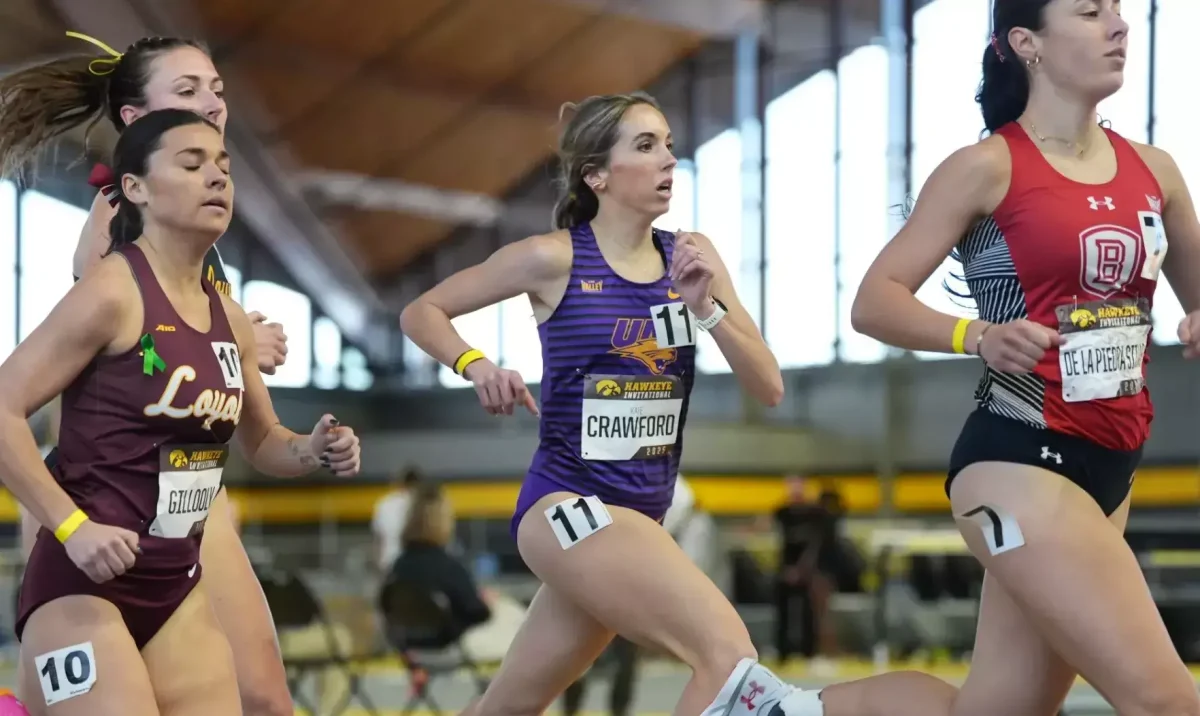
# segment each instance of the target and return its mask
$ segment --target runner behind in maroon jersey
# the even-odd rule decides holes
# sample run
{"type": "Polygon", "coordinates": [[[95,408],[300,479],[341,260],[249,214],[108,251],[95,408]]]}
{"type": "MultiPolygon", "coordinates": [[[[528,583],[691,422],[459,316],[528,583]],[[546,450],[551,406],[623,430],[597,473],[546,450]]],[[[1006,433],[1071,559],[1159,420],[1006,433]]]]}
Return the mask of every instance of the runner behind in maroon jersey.
{"type": "Polygon", "coordinates": [[[238,713],[241,705],[229,647],[204,591],[193,589],[200,577],[199,548],[209,507],[219,489],[230,437],[235,437],[257,472],[285,476],[305,474],[323,464],[337,475],[352,475],[358,472],[358,441],[351,431],[326,414],[308,437],[281,428],[255,364],[253,333],[243,311],[202,277],[203,256],[229,224],[233,195],[227,155],[217,128],[190,111],[168,110],[147,114],[129,126],[118,141],[115,164],[122,200],[111,227],[114,251],[74,287],[40,327],[0,367],[0,380],[8,387],[0,401],[0,477],[42,525],[22,583],[17,629],[22,642],[20,690],[25,703],[73,701],[74,713],[150,712],[182,699],[216,713],[238,713]],[[64,394],[60,459],[52,476],[43,466],[23,416],[60,392],[64,394]],[[179,665],[179,653],[188,653],[188,668],[154,668],[163,661],[179,665]]]}

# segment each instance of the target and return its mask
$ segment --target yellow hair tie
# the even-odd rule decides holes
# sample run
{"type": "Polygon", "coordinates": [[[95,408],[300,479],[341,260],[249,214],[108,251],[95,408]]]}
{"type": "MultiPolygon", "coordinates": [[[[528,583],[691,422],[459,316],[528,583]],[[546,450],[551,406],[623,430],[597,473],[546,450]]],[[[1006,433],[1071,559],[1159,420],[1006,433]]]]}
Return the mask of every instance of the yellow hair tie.
{"type": "Polygon", "coordinates": [[[96,76],[104,76],[113,73],[124,54],[115,50],[105,43],[93,37],[80,33],[69,31],[65,33],[68,37],[82,40],[91,44],[107,53],[112,57],[94,59],[89,64],[88,68],[90,73],[96,76]],[[104,70],[97,69],[98,65],[104,70]]]}

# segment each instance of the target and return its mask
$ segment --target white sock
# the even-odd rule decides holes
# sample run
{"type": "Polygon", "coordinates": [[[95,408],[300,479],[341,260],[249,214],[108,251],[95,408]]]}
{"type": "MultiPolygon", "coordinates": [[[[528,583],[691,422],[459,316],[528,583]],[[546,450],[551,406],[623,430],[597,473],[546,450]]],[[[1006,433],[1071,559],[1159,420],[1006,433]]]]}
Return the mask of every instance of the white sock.
{"type": "Polygon", "coordinates": [[[779,706],[785,716],[824,716],[824,709],[819,690],[804,691],[793,687],[793,691],[781,700],[779,706]]]}
{"type": "Polygon", "coordinates": [[[824,716],[823,707],[814,692],[802,692],[781,680],[772,672],[753,659],[745,658],[739,662],[710,706],[702,712],[702,716],[728,716],[733,713],[741,716],[768,715],[776,704],[783,708],[785,716],[824,716]],[[814,711],[809,699],[799,699],[795,694],[814,694],[816,706],[814,711]],[[796,705],[793,711],[793,701],[796,705]]]}

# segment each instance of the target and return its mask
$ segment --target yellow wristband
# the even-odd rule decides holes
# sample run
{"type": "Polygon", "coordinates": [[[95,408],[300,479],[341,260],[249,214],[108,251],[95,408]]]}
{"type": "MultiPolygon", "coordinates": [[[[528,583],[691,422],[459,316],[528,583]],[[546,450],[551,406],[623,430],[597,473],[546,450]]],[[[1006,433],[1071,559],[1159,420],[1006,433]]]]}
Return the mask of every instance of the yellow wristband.
{"type": "Polygon", "coordinates": [[[69,516],[54,530],[54,534],[60,543],[65,543],[88,518],[82,509],[78,509],[69,516]]]}
{"type": "Polygon", "coordinates": [[[480,351],[476,349],[470,349],[465,352],[455,361],[454,368],[455,373],[461,376],[467,367],[472,363],[478,360],[485,358],[485,355],[480,351]]]}
{"type": "Polygon", "coordinates": [[[973,321],[967,318],[960,318],[955,327],[952,336],[952,349],[955,354],[965,354],[965,343],[966,333],[969,326],[973,321]]]}

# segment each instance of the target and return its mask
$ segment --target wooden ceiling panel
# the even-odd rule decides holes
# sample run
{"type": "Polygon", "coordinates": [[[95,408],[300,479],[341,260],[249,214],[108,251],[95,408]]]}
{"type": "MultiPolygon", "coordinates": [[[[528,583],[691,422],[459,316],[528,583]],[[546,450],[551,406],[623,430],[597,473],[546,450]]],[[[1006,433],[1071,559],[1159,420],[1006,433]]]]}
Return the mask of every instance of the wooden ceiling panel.
{"type": "Polygon", "coordinates": [[[384,54],[411,34],[419,30],[433,17],[457,0],[357,0],[353,3],[342,0],[305,0],[303,8],[283,13],[262,30],[255,42],[301,48],[317,57],[325,56],[365,63],[384,54]]]}
{"type": "Polygon", "coordinates": [[[395,174],[395,178],[418,183],[490,195],[500,195],[541,163],[554,147],[556,129],[553,116],[539,118],[500,108],[484,108],[470,116],[452,132],[426,146],[395,174]]]}
{"type": "Polygon", "coordinates": [[[301,115],[341,91],[345,79],[352,70],[344,67],[305,61],[302,65],[291,64],[268,48],[250,50],[246,48],[232,64],[239,78],[251,83],[259,97],[259,103],[271,115],[263,131],[274,133],[284,126],[298,120],[301,115]]]}
{"type": "Polygon", "coordinates": [[[341,222],[342,234],[355,245],[357,253],[368,263],[364,270],[370,276],[389,276],[436,244],[452,230],[453,226],[423,217],[386,212],[358,211],[347,217],[341,222]]]}
{"type": "Polygon", "coordinates": [[[593,23],[588,31],[572,42],[561,47],[554,56],[523,75],[518,84],[521,91],[551,101],[561,101],[563,97],[579,99],[583,95],[619,93],[645,87],[665,71],[701,45],[704,39],[697,34],[609,15],[593,23]]]}
{"type": "Polygon", "coordinates": [[[373,174],[387,157],[400,155],[410,151],[465,109],[466,101],[414,92],[401,92],[375,84],[358,82],[342,90],[337,101],[315,113],[302,117],[279,138],[288,143],[307,167],[373,174]]]}
{"type": "Polygon", "coordinates": [[[595,19],[592,12],[555,0],[460,0],[455,12],[396,51],[390,65],[401,78],[413,78],[422,86],[429,82],[446,84],[464,91],[487,91],[517,75],[564,39],[595,19]]]}
{"type": "Polygon", "coordinates": [[[291,12],[298,3],[294,0],[254,0],[250,2],[246,0],[206,0],[192,4],[194,9],[205,29],[206,36],[219,45],[232,41],[251,40],[253,33],[267,21],[286,12],[291,12]]]}

